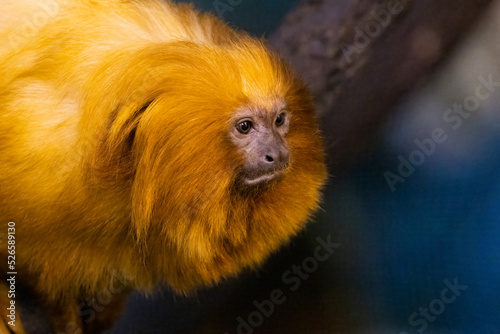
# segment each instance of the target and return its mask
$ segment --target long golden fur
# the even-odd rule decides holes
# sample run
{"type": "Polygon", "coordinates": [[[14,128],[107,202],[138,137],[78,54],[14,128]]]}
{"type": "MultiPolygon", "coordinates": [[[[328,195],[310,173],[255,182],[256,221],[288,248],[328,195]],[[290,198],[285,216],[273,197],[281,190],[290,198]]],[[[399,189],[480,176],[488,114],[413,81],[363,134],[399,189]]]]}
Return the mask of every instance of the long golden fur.
{"type": "MultiPolygon", "coordinates": [[[[0,3],[0,142],[0,209],[1,235],[5,236],[8,221],[16,222],[16,268],[19,276],[44,302],[47,307],[67,311],[79,298],[94,295],[125,278],[131,289],[149,290],[163,279],[176,291],[187,292],[201,285],[210,285],[247,267],[254,267],[300,230],[318,205],[320,189],[326,177],[321,140],[314,117],[312,102],[303,85],[262,42],[232,30],[211,15],[197,13],[189,6],[172,4],[160,1],[8,0],[0,3]],[[234,111],[243,106],[267,109],[283,102],[292,118],[287,138],[292,160],[284,179],[261,192],[247,193],[235,191],[234,182],[241,159],[226,135],[234,111]]],[[[6,259],[6,237],[0,240],[0,254],[6,259]]]]}

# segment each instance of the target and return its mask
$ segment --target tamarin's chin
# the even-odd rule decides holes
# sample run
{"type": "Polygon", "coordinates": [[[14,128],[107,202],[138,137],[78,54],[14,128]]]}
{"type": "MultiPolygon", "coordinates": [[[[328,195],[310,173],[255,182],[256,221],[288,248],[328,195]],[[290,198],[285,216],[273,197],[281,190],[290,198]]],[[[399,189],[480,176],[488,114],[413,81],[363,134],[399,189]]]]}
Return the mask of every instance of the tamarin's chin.
{"type": "MultiPolygon", "coordinates": [[[[51,17],[24,36],[19,36],[24,18],[35,17],[41,9],[35,0],[2,1],[0,12],[9,14],[7,21],[0,23],[0,145],[0,222],[14,221],[16,225],[16,270],[23,274],[24,283],[47,308],[53,331],[63,331],[68,320],[89,332],[112,323],[104,311],[90,327],[84,326],[78,308],[79,302],[126,280],[127,289],[151,290],[159,281],[166,281],[175,291],[186,292],[237,274],[244,268],[256,267],[300,230],[318,207],[326,173],[322,143],[309,93],[285,63],[260,41],[231,29],[211,15],[197,13],[191,7],[158,0],[104,1],[65,0],[54,6],[51,17]]],[[[0,255],[7,257],[7,238],[0,238],[0,255]]]]}

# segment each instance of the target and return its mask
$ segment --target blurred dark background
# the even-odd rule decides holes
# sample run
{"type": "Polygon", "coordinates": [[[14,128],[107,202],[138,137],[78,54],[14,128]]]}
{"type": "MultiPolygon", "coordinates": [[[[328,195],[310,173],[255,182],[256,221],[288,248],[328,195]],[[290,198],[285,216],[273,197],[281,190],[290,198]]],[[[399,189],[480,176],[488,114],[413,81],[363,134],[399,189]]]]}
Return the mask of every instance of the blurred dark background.
{"type": "MultiPolygon", "coordinates": [[[[137,294],[130,298],[127,311],[111,333],[246,333],[386,333],[390,334],[425,333],[483,334],[500,333],[500,13],[500,4],[496,3],[452,54],[420,87],[404,97],[370,140],[369,148],[343,172],[331,177],[321,210],[308,228],[258,270],[200,292],[194,297],[175,296],[166,287],[157,295],[147,298],[137,294]],[[295,291],[281,278],[284,273],[313,255],[319,238],[341,244],[326,261],[320,262],[295,291]],[[272,316],[250,319],[257,308],[276,289],[282,290],[286,300],[273,308],[272,316]],[[397,169],[411,158],[418,163],[407,171],[404,178],[397,169]],[[435,130],[441,134],[442,143],[428,144],[435,130]],[[416,142],[427,143],[428,154],[414,153],[420,149],[416,142]],[[456,104],[467,104],[472,111],[456,112],[456,104]],[[475,98],[479,92],[490,94],[482,99],[475,98]],[[259,326],[243,326],[241,321],[255,323],[259,326]],[[485,80],[494,82],[486,87],[485,80]]],[[[297,1],[232,0],[228,1],[196,0],[196,7],[220,15],[233,26],[246,30],[257,36],[268,35],[279,26],[284,16],[296,5],[297,1]],[[216,3],[236,4],[229,9],[216,3]]]]}

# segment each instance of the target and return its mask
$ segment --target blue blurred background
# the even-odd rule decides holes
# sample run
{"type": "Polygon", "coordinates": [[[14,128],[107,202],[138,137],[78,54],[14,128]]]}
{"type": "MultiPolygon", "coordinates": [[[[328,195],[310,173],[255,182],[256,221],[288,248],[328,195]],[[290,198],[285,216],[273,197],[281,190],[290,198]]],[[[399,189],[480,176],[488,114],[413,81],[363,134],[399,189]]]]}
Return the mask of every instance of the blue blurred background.
{"type": "MultiPolygon", "coordinates": [[[[265,300],[276,287],[286,291],[287,302],[277,306],[273,315],[251,331],[257,333],[433,333],[480,334],[500,333],[500,85],[485,88],[483,81],[489,79],[500,84],[500,5],[497,5],[460,47],[455,54],[426,85],[406,98],[383,126],[380,137],[373,139],[375,148],[345,174],[333,177],[326,191],[324,204],[314,223],[285,249],[271,258],[257,273],[252,272],[214,288],[202,291],[194,298],[176,297],[167,290],[150,300],[137,295],[130,300],[128,311],[112,333],[237,333],[238,317],[246,318],[256,308],[252,302],[265,300]],[[293,293],[281,280],[281,274],[313,253],[319,238],[329,237],[341,245],[327,261],[319,263],[319,268],[293,293]],[[414,167],[414,171],[391,187],[386,178],[388,171],[397,175],[401,157],[408,160],[417,147],[414,140],[426,141],[437,128],[447,139],[439,144],[414,167]],[[474,102],[477,87],[482,85],[481,92],[492,93],[470,112],[461,114],[448,112],[454,105],[474,102]],[[456,295],[448,288],[451,283],[460,286],[456,295]],[[453,302],[443,303],[443,293],[446,298],[456,297],[453,302]]],[[[228,1],[196,0],[196,5],[201,9],[220,14],[230,24],[259,36],[271,33],[297,1],[228,1]],[[216,3],[239,3],[229,9],[216,3]]]]}
{"type": "Polygon", "coordinates": [[[285,14],[297,4],[300,0],[280,0],[276,1],[254,0],[250,1],[246,0],[174,0],[176,2],[193,3],[197,9],[206,12],[210,12],[227,22],[234,28],[244,30],[258,36],[265,35],[278,27],[285,14]]]}

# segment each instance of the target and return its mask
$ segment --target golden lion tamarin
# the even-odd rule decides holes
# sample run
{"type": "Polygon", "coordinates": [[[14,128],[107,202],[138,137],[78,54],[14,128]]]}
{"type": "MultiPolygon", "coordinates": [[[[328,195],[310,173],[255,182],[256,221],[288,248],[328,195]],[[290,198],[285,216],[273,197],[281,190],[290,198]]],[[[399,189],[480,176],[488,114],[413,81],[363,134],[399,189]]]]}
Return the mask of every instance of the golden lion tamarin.
{"type": "MultiPolygon", "coordinates": [[[[190,7],[157,0],[7,0],[0,3],[0,244],[3,294],[11,288],[9,279],[15,278],[14,290],[20,287],[32,294],[49,319],[49,327],[56,333],[96,332],[110,323],[115,316],[103,311],[91,319],[85,318],[80,301],[107,290],[118,305],[122,295],[133,289],[151,291],[162,279],[177,292],[187,293],[200,286],[213,284],[248,267],[255,267],[302,228],[319,203],[319,192],[326,178],[323,149],[310,96],[302,83],[263,42],[231,29],[210,14],[199,14],[190,7]],[[8,254],[14,262],[7,265],[8,254]]],[[[1,295],[3,331],[27,332],[28,325],[18,311],[15,324],[5,311],[13,300],[22,311],[22,300],[1,295]]],[[[115,314],[119,307],[106,307],[115,314]]]]}

